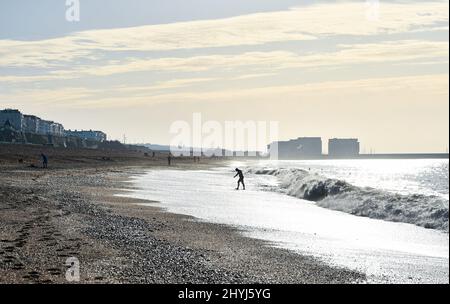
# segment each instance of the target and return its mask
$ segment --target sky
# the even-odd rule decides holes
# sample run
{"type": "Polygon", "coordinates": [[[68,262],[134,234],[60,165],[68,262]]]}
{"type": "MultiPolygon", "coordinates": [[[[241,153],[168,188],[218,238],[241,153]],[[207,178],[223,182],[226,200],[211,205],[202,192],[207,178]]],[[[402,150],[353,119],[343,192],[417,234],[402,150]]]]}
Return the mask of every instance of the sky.
{"type": "Polygon", "coordinates": [[[333,137],[359,137],[363,152],[445,152],[448,146],[449,130],[449,93],[448,80],[449,36],[448,1],[381,1],[217,0],[80,0],[80,20],[70,22],[65,18],[68,7],[65,0],[0,0],[0,108],[16,108],[25,113],[60,122],[68,129],[97,129],[105,131],[111,139],[122,139],[125,134],[129,142],[142,142],[168,144],[173,136],[169,131],[173,122],[181,120],[191,122],[193,113],[201,113],[203,120],[226,121],[279,121],[279,138],[283,140],[305,136],[321,136],[324,142],[333,137]]]}

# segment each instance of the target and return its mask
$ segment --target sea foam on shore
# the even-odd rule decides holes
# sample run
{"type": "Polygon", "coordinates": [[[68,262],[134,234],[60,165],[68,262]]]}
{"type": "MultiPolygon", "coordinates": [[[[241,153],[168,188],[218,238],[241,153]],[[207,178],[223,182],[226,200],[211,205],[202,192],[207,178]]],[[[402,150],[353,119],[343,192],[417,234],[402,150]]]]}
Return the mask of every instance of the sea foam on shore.
{"type": "Polygon", "coordinates": [[[278,190],[291,196],[315,202],[319,206],[356,215],[396,222],[410,223],[427,228],[437,229],[448,232],[449,210],[449,202],[440,197],[417,194],[404,195],[368,187],[359,187],[339,179],[328,178],[302,169],[295,168],[259,169],[248,169],[248,173],[275,176],[279,179],[279,186],[278,190]]]}
{"type": "Polygon", "coordinates": [[[203,222],[225,225],[235,228],[247,237],[264,240],[268,244],[297,252],[303,255],[313,256],[328,264],[354,270],[366,274],[369,282],[413,282],[448,283],[448,234],[436,229],[426,229],[415,225],[378,220],[320,207],[306,200],[283,194],[275,176],[260,174],[245,174],[246,191],[235,191],[236,179],[233,180],[234,168],[260,168],[255,163],[241,163],[205,170],[151,170],[134,178],[134,190],[126,196],[150,201],[147,204],[153,207],[158,200],[158,206],[171,213],[187,215],[203,222]],[[267,189],[278,189],[278,191],[267,191],[267,189]],[[415,270],[413,275],[411,269],[415,270]]]}

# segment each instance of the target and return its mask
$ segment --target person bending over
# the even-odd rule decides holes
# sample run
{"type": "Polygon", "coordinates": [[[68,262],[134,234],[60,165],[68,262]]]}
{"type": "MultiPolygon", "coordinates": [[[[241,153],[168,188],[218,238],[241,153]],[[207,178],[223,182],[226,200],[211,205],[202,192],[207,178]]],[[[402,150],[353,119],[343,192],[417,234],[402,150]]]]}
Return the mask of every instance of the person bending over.
{"type": "Polygon", "coordinates": [[[237,172],[235,176],[234,177],[234,178],[238,176],[239,176],[239,180],[238,181],[236,190],[239,190],[240,185],[242,182],[243,190],[245,190],[244,176],[242,170],[241,170],[237,168],[234,170],[237,172]]]}

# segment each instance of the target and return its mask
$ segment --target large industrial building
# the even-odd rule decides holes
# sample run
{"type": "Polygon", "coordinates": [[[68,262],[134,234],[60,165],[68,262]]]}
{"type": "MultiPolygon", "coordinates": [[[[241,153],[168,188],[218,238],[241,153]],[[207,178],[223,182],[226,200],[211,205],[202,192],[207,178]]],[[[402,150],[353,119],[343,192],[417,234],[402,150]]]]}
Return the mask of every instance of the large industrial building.
{"type": "Polygon", "coordinates": [[[322,139],[319,137],[299,137],[301,138],[294,139],[287,141],[281,141],[273,143],[269,145],[269,151],[271,150],[271,146],[278,144],[278,158],[283,159],[307,159],[322,158],[322,139]]]}
{"type": "Polygon", "coordinates": [[[328,141],[328,155],[322,155],[322,141],[320,137],[302,137],[286,141],[279,141],[270,144],[268,148],[271,153],[278,153],[278,159],[305,159],[348,158],[355,158],[359,157],[360,149],[360,144],[357,138],[333,138],[328,141]],[[276,152],[272,149],[276,147],[276,143],[278,146],[276,152]]]}
{"type": "Polygon", "coordinates": [[[329,140],[328,145],[328,153],[330,157],[337,158],[348,158],[355,157],[359,156],[360,150],[360,144],[357,138],[351,138],[341,139],[335,138],[329,140]]]}

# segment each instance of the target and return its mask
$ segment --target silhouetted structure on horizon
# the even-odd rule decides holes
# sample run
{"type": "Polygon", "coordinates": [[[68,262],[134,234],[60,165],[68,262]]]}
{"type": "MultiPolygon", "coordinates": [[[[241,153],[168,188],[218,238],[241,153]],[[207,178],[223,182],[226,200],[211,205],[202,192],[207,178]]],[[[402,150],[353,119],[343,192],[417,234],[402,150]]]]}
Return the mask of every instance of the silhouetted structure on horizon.
{"type": "Polygon", "coordinates": [[[322,139],[319,137],[299,137],[299,138],[286,141],[280,141],[273,143],[269,144],[268,150],[271,151],[271,146],[277,144],[278,144],[278,159],[307,159],[322,158],[322,139]]]}
{"type": "Polygon", "coordinates": [[[358,157],[360,153],[360,144],[357,138],[347,138],[341,139],[337,138],[329,139],[328,146],[328,153],[329,157],[334,158],[351,158],[358,157]]]}

